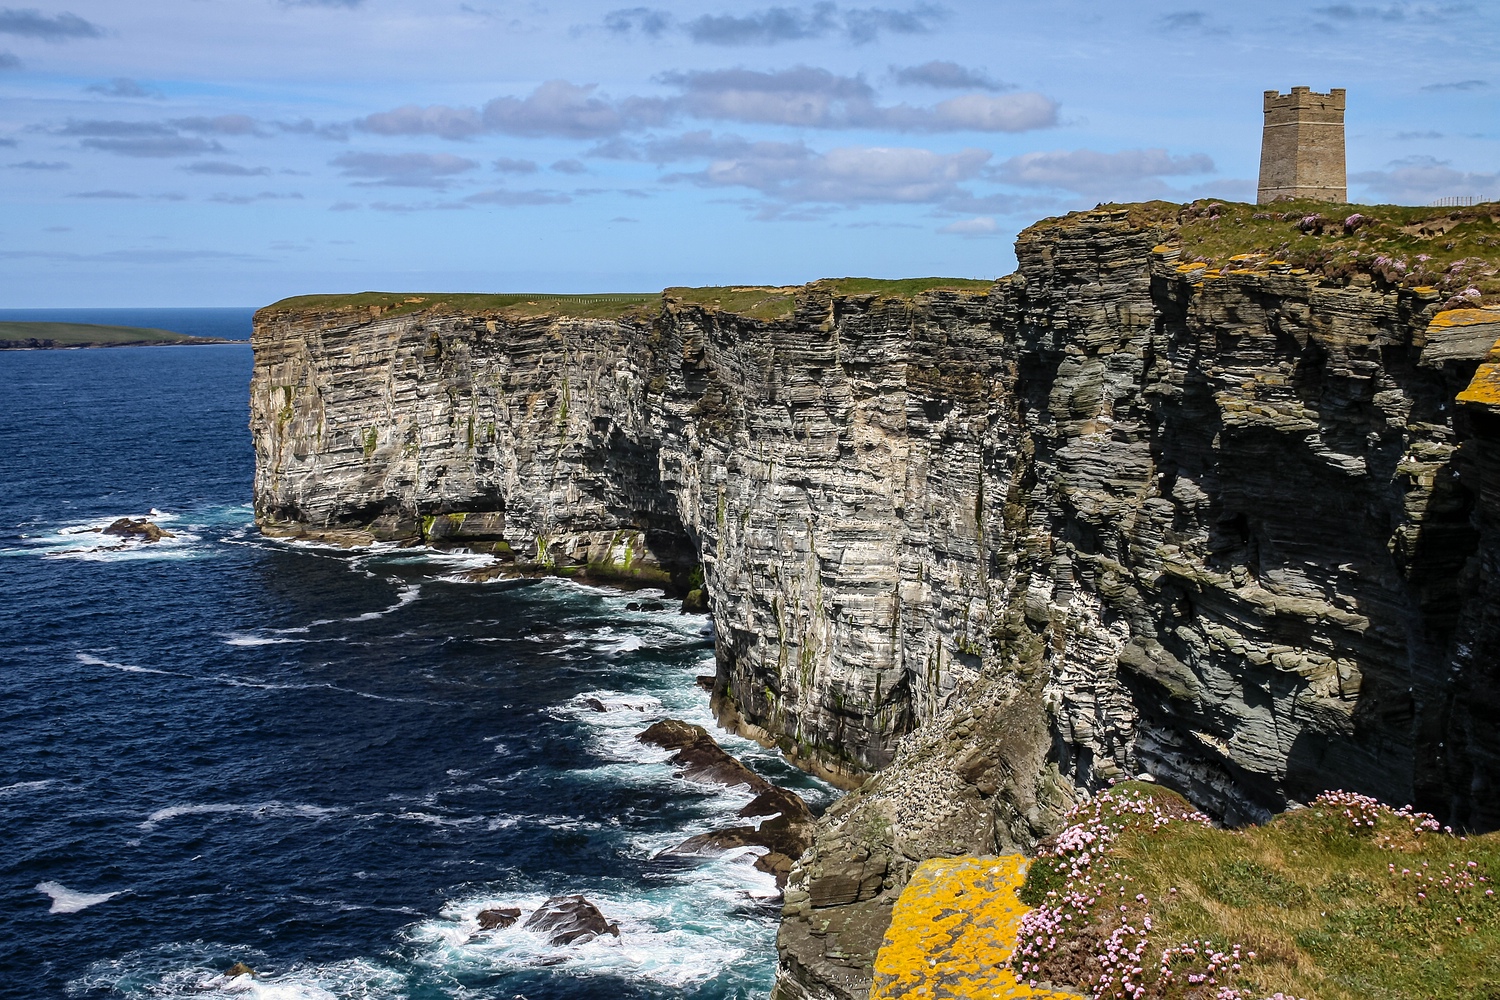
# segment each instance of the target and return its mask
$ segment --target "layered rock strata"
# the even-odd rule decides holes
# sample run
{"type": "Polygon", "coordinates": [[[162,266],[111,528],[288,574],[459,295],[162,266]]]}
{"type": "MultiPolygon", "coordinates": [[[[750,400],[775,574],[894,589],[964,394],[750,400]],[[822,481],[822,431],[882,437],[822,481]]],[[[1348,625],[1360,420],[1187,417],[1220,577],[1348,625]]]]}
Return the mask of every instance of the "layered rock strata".
{"type": "Polygon", "coordinates": [[[1456,400],[1485,354],[1489,315],[1439,314],[1435,291],[1376,288],[1366,276],[1335,282],[1267,261],[1224,271],[1179,262],[1169,234],[1116,210],[1042,222],[1020,236],[1017,272],[985,290],[850,294],[824,282],[788,291],[785,314],[740,313],[668,293],[657,306],[597,319],[468,309],[270,308],[258,316],[252,400],[258,519],[265,531],[360,540],[424,540],[494,551],[518,571],[584,572],[705,590],[718,636],[714,698],[721,718],[858,791],[829,811],[787,887],[779,997],[864,997],[893,902],[916,865],[930,857],[1026,850],[1050,832],[1081,789],[1147,771],[1230,822],[1256,818],[1329,787],[1353,788],[1476,827],[1500,826],[1496,712],[1497,408],[1456,400]]]}

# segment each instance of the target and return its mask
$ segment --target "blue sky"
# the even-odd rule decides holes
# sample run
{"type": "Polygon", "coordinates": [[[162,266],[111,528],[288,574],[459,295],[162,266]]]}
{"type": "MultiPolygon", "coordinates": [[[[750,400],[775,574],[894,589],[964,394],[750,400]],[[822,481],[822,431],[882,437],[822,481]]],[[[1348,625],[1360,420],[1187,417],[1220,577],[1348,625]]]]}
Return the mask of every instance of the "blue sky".
{"type": "Polygon", "coordinates": [[[1034,219],[1109,200],[1254,197],[1263,89],[1347,87],[1350,190],[1355,200],[1423,204],[1444,195],[1500,196],[1500,3],[1284,3],[1200,5],[1142,0],[733,4],[466,0],[70,0],[62,6],[0,7],[0,307],[262,304],[293,293],[360,290],[636,291],[678,284],[793,283],[830,275],[995,277],[1013,267],[1013,235],[1034,219]]]}

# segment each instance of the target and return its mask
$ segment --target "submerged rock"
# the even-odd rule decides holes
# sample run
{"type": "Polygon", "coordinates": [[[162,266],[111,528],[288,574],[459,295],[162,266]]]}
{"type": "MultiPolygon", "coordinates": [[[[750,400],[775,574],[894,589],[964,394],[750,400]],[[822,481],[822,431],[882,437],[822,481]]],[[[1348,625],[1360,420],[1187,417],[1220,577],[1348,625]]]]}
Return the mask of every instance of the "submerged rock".
{"type": "Polygon", "coordinates": [[[618,938],[620,934],[618,925],[607,920],[596,906],[581,895],[562,895],[549,898],[527,919],[523,928],[548,934],[550,945],[584,944],[606,933],[618,938]]]}

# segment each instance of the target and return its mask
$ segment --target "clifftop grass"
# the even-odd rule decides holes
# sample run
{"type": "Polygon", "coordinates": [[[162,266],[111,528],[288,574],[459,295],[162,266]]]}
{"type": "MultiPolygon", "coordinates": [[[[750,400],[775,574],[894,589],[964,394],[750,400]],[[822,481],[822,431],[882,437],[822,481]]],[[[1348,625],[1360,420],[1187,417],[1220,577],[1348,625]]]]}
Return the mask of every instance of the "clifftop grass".
{"type": "Polygon", "coordinates": [[[733,286],[671,287],[660,293],[544,294],[510,293],[499,294],[366,292],[340,295],[302,295],[281,300],[258,311],[257,320],[297,314],[367,314],[373,317],[386,318],[425,313],[468,313],[516,318],[562,317],[617,319],[636,316],[644,318],[670,302],[704,306],[769,322],[793,316],[798,297],[812,292],[843,296],[867,295],[907,298],[938,290],[984,293],[994,284],[992,280],[930,277],[910,279],[845,278],[820,280],[804,286],[733,286]]]}
{"type": "Polygon", "coordinates": [[[523,318],[556,315],[583,318],[619,318],[652,306],[659,301],[659,294],[613,293],[565,295],[516,293],[493,294],[473,293],[403,293],[371,291],[351,294],[307,295],[283,299],[256,312],[257,321],[277,315],[366,312],[382,318],[429,312],[433,313],[454,312],[518,316],[523,318]]]}
{"type": "Polygon", "coordinates": [[[1430,817],[1392,809],[1360,796],[1334,792],[1264,825],[1235,830],[1215,829],[1176,795],[1152,785],[1126,783],[1093,800],[1034,862],[1019,896],[1037,909],[1026,916],[1015,964],[1024,977],[1074,985],[1090,996],[1156,1000],[1257,1000],[1268,996],[1314,1000],[1489,1000],[1500,995],[1500,905],[1494,880],[1500,873],[1500,833],[1465,838],[1440,831],[1430,817]]]}

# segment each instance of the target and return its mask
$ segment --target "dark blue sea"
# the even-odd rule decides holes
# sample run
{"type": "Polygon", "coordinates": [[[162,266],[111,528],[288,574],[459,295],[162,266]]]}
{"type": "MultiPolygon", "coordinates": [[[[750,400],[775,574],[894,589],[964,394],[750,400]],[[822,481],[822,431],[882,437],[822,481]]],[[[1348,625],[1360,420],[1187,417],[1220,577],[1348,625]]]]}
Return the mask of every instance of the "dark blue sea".
{"type": "MultiPolygon", "coordinates": [[[[467,583],[474,557],[389,548],[351,551],[267,541],[253,529],[246,397],[252,359],[248,345],[0,353],[0,600],[0,995],[21,998],[515,998],[756,997],[768,993],[774,963],[775,885],[742,855],[692,863],[657,855],[693,834],[732,824],[747,794],[682,781],[634,735],[668,715],[711,725],[695,675],[712,672],[712,637],[705,617],[626,609],[645,598],[560,581],[467,583]],[[553,893],[583,893],[622,928],[620,938],[555,948],[521,927],[481,934],[475,915],[494,904],[531,908],[553,893]],[[128,546],[93,531],[119,517],[151,515],[176,538],[128,546]],[[257,979],[220,977],[234,961],[254,967],[257,979]]],[[[751,743],[721,733],[726,749],[823,806],[831,792],[751,743]]]]}

